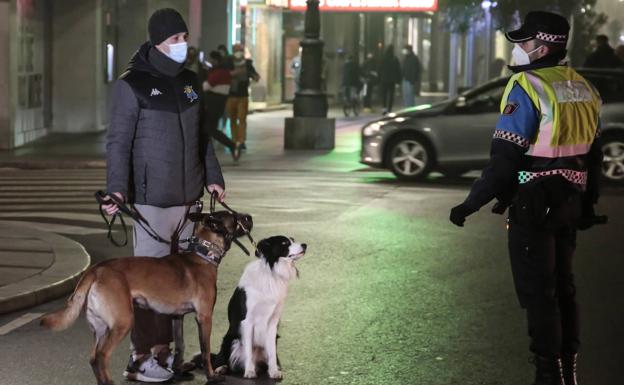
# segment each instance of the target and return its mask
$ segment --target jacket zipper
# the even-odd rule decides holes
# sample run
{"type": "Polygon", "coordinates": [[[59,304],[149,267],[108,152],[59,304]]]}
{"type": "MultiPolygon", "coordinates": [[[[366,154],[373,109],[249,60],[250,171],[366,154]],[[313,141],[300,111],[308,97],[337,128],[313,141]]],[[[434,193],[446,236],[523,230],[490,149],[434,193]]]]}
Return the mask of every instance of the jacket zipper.
{"type": "Polygon", "coordinates": [[[172,82],[178,111],[178,119],[182,140],[182,155],[183,159],[182,168],[182,175],[183,181],[182,179],[183,199],[183,204],[187,204],[186,186],[186,166],[185,143],[185,139],[183,123],[181,117],[181,111],[180,98],[177,93],[178,91],[176,81],[177,78],[173,78],[172,82]]]}

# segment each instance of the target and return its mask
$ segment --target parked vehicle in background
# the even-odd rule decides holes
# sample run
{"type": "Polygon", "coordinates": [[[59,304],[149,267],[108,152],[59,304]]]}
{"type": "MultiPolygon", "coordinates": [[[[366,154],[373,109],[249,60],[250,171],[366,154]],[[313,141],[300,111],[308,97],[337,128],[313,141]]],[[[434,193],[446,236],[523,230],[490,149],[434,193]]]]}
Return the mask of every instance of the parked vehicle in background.
{"type": "MultiPolygon", "coordinates": [[[[500,111],[500,103],[509,77],[501,77],[469,90],[456,97],[439,103],[420,105],[388,115],[363,127],[361,132],[362,144],[360,163],[391,170],[398,178],[405,180],[419,180],[424,178],[432,171],[439,171],[449,176],[460,175],[468,171],[483,168],[488,162],[491,139],[500,111]]],[[[598,89],[603,100],[603,106],[601,114],[602,146],[604,155],[603,174],[607,180],[618,183],[624,183],[624,70],[590,69],[581,69],[576,70],[598,89]]]]}

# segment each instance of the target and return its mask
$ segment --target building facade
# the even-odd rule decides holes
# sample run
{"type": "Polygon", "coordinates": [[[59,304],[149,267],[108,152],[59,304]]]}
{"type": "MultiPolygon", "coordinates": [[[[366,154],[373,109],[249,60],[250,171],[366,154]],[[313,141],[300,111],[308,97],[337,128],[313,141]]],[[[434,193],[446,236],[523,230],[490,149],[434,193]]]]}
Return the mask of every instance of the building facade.
{"type": "MultiPolygon", "coordinates": [[[[204,55],[221,44],[243,43],[262,78],[251,86],[251,108],[260,108],[292,101],[295,93],[300,41],[303,37],[306,0],[0,0],[0,149],[10,149],[23,145],[52,132],[92,132],[104,130],[107,124],[108,99],[112,82],[123,73],[132,54],[147,38],[147,20],[154,10],[164,7],[176,8],[185,18],[190,30],[190,45],[196,46],[204,55]]],[[[323,79],[330,103],[338,100],[345,56],[351,54],[362,62],[369,52],[378,57],[388,45],[393,44],[398,57],[405,44],[412,45],[423,66],[422,91],[453,93],[462,87],[475,85],[494,75],[491,64],[496,57],[508,58],[508,50],[503,38],[492,26],[479,22],[465,35],[452,35],[444,27],[437,0],[321,0],[321,38],[325,41],[323,79]]]]}
{"type": "Polygon", "coordinates": [[[231,43],[232,9],[239,6],[234,0],[0,0],[0,149],[10,149],[26,144],[51,132],[89,132],[105,130],[107,123],[108,99],[112,82],[123,73],[132,54],[147,38],[147,20],[154,10],[164,7],[176,8],[185,18],[190,29],[190,44],[206,50],[215,49],[217,45],[231,43]]]}

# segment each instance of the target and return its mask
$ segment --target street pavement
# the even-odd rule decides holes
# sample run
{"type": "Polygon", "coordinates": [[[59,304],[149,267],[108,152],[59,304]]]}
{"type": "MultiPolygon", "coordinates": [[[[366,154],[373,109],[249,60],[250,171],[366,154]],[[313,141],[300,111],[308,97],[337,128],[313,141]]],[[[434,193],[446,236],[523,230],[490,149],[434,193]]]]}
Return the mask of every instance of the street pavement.
{"type": "MultiPolygon", "coordinates": [[[[284,373],[283,384],[493,384],[526,385],[532,381],[524,316],[515,299],[506,249],[504,218],[490,213],[488,206],[469,218],[465,228],[456,228],[447,221],[449,209],[464,198],[474,178],[449,179],[436,175],[421,184],[398,183],[389,172],[372,170],[357,164],[358,130],[364,120],[338,120],[337,149],[331,152],[286,152],[281,147],[281,120],[285,114],[278,112],[251,116],[249,149],[237,166],[219,149],[227,185],[228,203],[238,210],[253,214],[255,239],[283,233],[309,245],[307,255],[298,263],[300,278],[292,283],[280,325],[278,350],[284,373]]],[[[583,345],[579,363],[580,384],[619,385],[624,343],[623,259],[619,231],[623,224],[622,187],[607,187],[597,210],[610,216],[610,223],[579,234],[576,270],[583,320],[583,345]]],[[[83,244],[93,262],[131,254],[130,248],[115,248],[106,241],[103,224],[93,202],[92,192],[104,186],[105,172],[102,168],[0,170],[0,220],[22,221],[83,244]]],[[[81,318],[67,331],[56,333],[41,330],[35,320],[0,336],[0,385],[81,384],[95,383],[87,361],[92,341],[86,322],[81,318]]],[[[227,302],[245,265],[252,259],[233,248],[220,266],[212,345],[215,350],[227,328],[227,302]]],[[[62,306],[63,298],[0,316],[0,328],[19,319],[28,320],[62,306]]],[[[129,354],[127,339],[118,348],[112,358],[112,373],[117,383],[125,383],[121,375],[129,354]]],[[[190,314],[184,320],[188,355],[198,350],[196,326],[190,314]]],[[[271,384],[270,380],[253,381],[230,377],[225,384],[271,384]]],[[[200,371],[190,385],[205,383],[200,371]]],[[[49,163],[54,154],[39,158],[49,163]]]]}

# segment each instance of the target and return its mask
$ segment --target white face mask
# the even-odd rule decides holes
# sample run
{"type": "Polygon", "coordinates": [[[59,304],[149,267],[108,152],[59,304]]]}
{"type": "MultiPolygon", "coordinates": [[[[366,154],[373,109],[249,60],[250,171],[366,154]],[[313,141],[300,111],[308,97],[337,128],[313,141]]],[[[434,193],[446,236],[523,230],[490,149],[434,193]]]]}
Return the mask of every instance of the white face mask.
{"type": "Polygon", "coordinates": [[[234,53],[234,57],[238,59],[242,59],[244,57],[244,53],[240,51],[238,51],[234,53]]]}
{"type": "Polygon", "coordinates": [[[167,56],[178,63],[182,63],[187,59],[188,46],[187,42],[181,42],[183,43],[169,44],[169,52],[167,56]]]}
{"type": "Polygon", "coordinates": [[[512,51],[512,56],[516,65],[518,66],[523,65],[527,65],[531,63],[531,61],[529,55],[542,47],[540,46],[529,52],[528,53],[521,48],[517,43],[512,51]]]}

